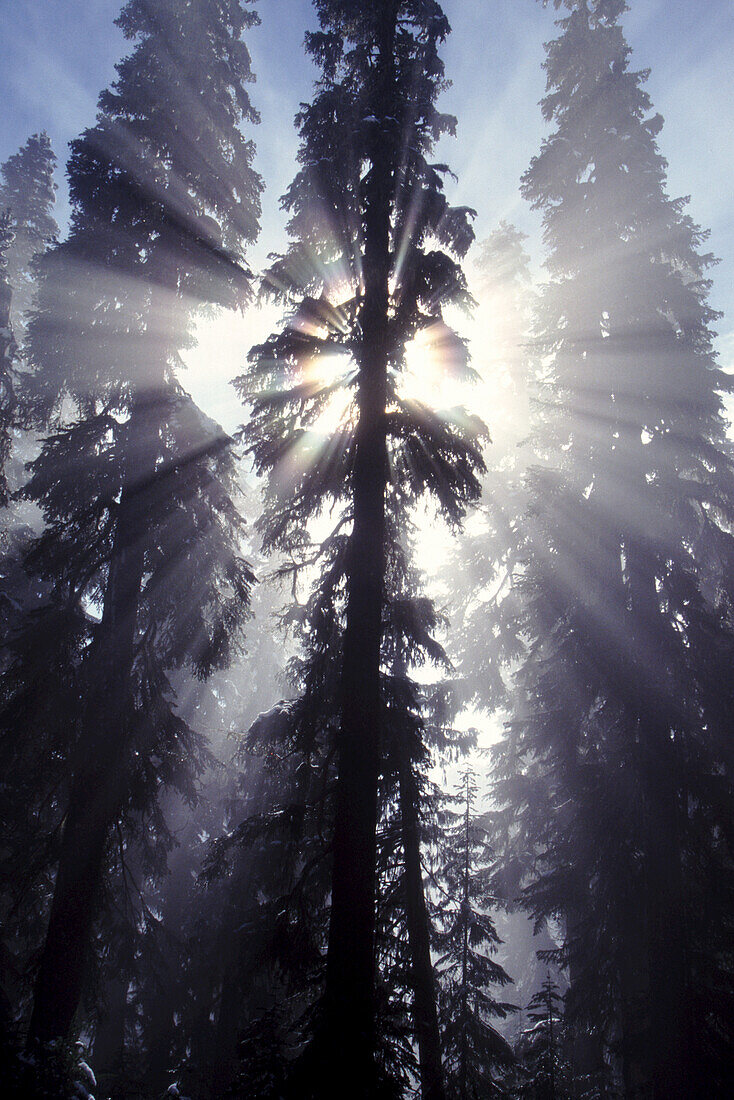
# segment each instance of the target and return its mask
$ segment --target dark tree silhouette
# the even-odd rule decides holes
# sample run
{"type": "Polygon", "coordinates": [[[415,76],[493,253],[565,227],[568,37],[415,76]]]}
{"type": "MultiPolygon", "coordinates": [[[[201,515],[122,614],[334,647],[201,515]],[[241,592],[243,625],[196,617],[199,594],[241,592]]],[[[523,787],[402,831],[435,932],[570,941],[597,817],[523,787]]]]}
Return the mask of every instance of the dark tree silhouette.
{"type": "Polygon", "coordinates": [[[468,209],[451,209],[442,193],[443,168],[426,160],[437,136],[454,128],[454,120],[439,114],[434,103],[444,79],[437,47],[450,28],[436,2],[390,2],[373,6],[328,1],[316,4],[321,29],[307,37],[308,49],[323,69],[314,100],[299,115],[302,167],[284,198],[293,244],[272,267],[265,285],[293,311],[288,327],[251,353],[252,367],[239,384],[254,413],[244,436],[258,471],[270,475],[262,527],[267,547],[298,555],[307,540],[305,524],[328,504],[338,504],[344,513],[327,551],[337,558],[344,622],[341,640],[340,709],[330,925],[322,1043],[331,1088],[353,1087],[359,1095],[375,1095],[374,955],[377,794],[381,763],[380,666],[387,544],[387,500],[398,516],[424,493],[433,494],[444,513],[455,520],[478,491],[480,425],[457,410],[439,418],[425,405],[401,394],[405,347],[418,331],[429,329],[462,369],[465,359],[463,345],[442,322],[442,306],[470,302],[458,260],[472,240],[468,209]],[[349,406],[338,430],[319,433],[332,402],[340,395],[349,406]]]}
{"type": "MultiPolygon", "coordinates": [[[[73,144],[69,172],[73,222],[67,239],[46,253],[39,266],[40,289],[28,336],[29,371],[24,379],[23,403],[27,420],[49,430],[24,495],[41,506],[48,526],[28,555],[27,567],[54,587],[48,611],[28,626],[52,639],[54,622],[77,618],[78,646],[67,669],[80,679],[79,704],[66,696],[51,728],[64,736],[68,786],[52,906],[35,991],[29,1038],[49,1041],[68,1036],[79,1001],[110,831],[119,817],[152,809],[160,785],[173,784],[190,793],[198,739],[177,712],[168,672],[186,665],[202,678],[231,659],[246,614],[252,575],[240,552],[242,520],[231,499],[235,488],[229,440],[193,404],[175,379],[182,352],[191,344],[192,317],[200,303],[240,306],[250,294],[241,251],[257,230],[260,182],[251,165],[254,150],[238,124],[256,119],[245,86],[253,77],[241,33],[257,19],[237,2],[154,3],[130,0],[117,22],[136,47],[118,66],[118,80],[101,96],[98,123],[73,144]]],[[[17,661],[10,708],[33,689],[17,661]]]]}
{"type": "Polygon", "coordinates": [[[17,349],[11,320],[13,291],[8,275],[8,252],[13,240],[12,224],[9,214],[0,212],[0,508],[5,508],[8,502],[8,486],[6,468],[12,442],[12,430],[15,418],[17,375],[17,349]]]}
{"type": "Polygon", "coordinates": [[[524,653],[515,680],[515,713],[499,755],[498,795],[506,808],[510,856],[525,875],[527,905],[537,918],[559,914],[565,921],[565,942],[558,958],[570,966],[572,1019],[601,1035],[620,1055],[626,1090],[648,1089],[654,1097],[697,1096],[725,1088],[730,1076],[731,1027],[730,966],[723,944],[731,924],[707,884],[717,878],[727,896],[731,879],[731,761],[727,738],[734,704],[725,668],[732,655],[731,524],[734,484],[721,400],[732,384],[714,362],[706,271],[713,259],[699,250],[705,236],[665,190],[665,163],[655,143],[662,124],[643,88],[646,73],[629,70],[629,50],[619,25],[623,0],[568,0],[559,38],[547,46],[545,116],[555,127],[523,179],[524,195],[543,213],[550,277],[538,310],[537,349],[546,364],[533,437],[538,462],[528,481],[529,501],[515,588],[522,609],[516,624],[524,653]]]}
{"type": "Polygon", "coordinates": [[[525,1030],[518,1044],[518,1055],[521,1061],[521,1082],[518,1091],[520,1096],[540,1100],[558,1100],[572,1095],[569,1068],[564,1056],[564,1049],[567,1045],[563,1000],[554,981],[548,971],[542,986],[531,999],[527,1007],[527,1018],[530,1026],[525,1030]]]}
{"type": "Polygon", "coordinates": [[[28,313],[33,303],[34,285],[34,260],[44,252],[58,234],[58,226],[52,214],[57,187],[54,181],[55,158],[48,135],[43,132],[31,136],[23,146],[0,167],[0,211],[7,209],[14,237],[7,250],[7,277],[13,291],[11,319],[16,338],[19,343],[24,335],[28,313]]]}
{"type": "Polygon", "coordinates": [[[512,1050],[490,1021],[507,1016],[516,1006],[496,999],[489,987],[508,985],[512,980],[493,957],[500,942],[490,911],[492,903],[491,891],[492,859],[488,844],[488,832],[474,814],[477,791],[476,777],[471,769],[466,767],[452,801],[458,809],[445,809],[441,862],[437,875],[439,890],[436,901],[437,928],[434,943],[439,956],[436,966],[440,989],[440,1002],[448,1096],[463,1100],[502,1094],[501,1076],[513,1063],[512,1050]]]}

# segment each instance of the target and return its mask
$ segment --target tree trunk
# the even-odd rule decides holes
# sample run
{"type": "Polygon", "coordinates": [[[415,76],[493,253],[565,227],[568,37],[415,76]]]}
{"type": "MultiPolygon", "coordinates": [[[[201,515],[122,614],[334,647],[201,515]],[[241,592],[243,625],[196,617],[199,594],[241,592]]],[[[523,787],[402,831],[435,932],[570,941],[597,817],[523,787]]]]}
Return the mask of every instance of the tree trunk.
{"type": "Polygon", "coordinates": [[[161,989],[158,996],[153,1002],[153,1010],[146,1022],[145,1039],[147,1047],[145,1082],[151,1096],[163,1095],[171,1081],[173,1066],[172,1052],[175,1029],[174,1018],[175,990],[161,989]]]}
{"type": "Polygon", "coordinates": [[[668,728],[653,719],[643,733],[648,740],[655,769],[646,805],[648,832],[646,849],[650,991],[654,1100],[665,1100],[672,1096],[685,1100],[700,1096],[691,1079],[689,1040],[686,1016],[686,953],[683,910],[684,905],[680,859],[680,832],[672,746],[668,728]]]}
{"type": "Polygon", "coordinates": [[[418,814],[418,790],[407,753],[403,749],[400,760],[400,798],[405,869],[406,912],[412,967],[412,979],[414,998],[413,1010],[416,1036],[418,1044],[422,1100],[444,1100],[443,1073],[434,976],[430,953],[429,921],[424,892],[420,853],[420,838],[418,814]]]}
{"type": "Polygon", "coordinates": [[[641,653],[655,654],[661,670],[659,678],[637,674],[639,723],[645,827],[644,847],[649,977],[649,1013],[653,1100],[667,1100],[672,1096],[685,1100],[699,1094],[692,1086],[686,1006],[686,941],[681,856],[681,836],[679,801],[680,779],[676,762],[676,746],[671,737],[671,724],[661,708],[660,687],[664,690],[667,676],[663,646],[659,637],[660,614],[652,555],[641,545],[630,544],[628,558],[633,626],[641,653]]]}
{"type": "MultiPolygon", "coordinates": [[[[385,423],[387,385],[390,248],[390,218],[393,172],[383,138],[375,142],[366,214],[364,274],[365,290],[361,314],[362,340],[359,354],[358,399],[359,412],[352,479],[353,525],[349,551],[347,608],[342,672],[341,723],[338,745],[332,889],[326,983],[326,1069],[334,1075],[330,1089],[340,1088],[353,1097],[373,1098],[376,1092],[374,1013],[374,961],[377,795],[380,755],[380,663],[385,555],[385,493],[388,471],[385,423]]],[[[385,116],[390,93],[395,19],[393,5],[384,5],[377,37],[380,53],[376,116],[385,116]]]]}
{"type": "Polygon", "coordinates": [[[90,663],[96,680],[85,708],[75,774],[64,829],[47,934],[35,988],[28,1040],[46,1042],[68,1038],[80,1000],[109,831],[116,818],[126,790],[124,717],[129,701],[129,683],[133,660],[139,594],[143,572],[143,544],[135,537],[141,529],[133,514],[135,493],[126,490],[121,499],[102,619],[90,663]]]}
{"type": "Polygon", "coordinates": [[[556,1096],[555,1079],[555,1068],[556,1054],[553,1027],[553,1013],[554,1009],[549,975],[548,980],[548,1013],[549,1035],[549,1100],[555,1100],[556,1096]]]}
{"type": "Polygon", "coordinates": [[[468,1068],[468,1037],[469,1015],[468,992],[469,930],[470,890],[470,796],[469,779],[468,774],[465,779],[465,833],[464,837],[465,851],[462,897],[462,981],[461,1011],[462,1021],[460,1059],[460,1100],[467,1100],[468,1068]]]}
{"type": "Polygon", "coordinates": [[[343,661],[341,724],[338,754],[331,913],[327,965],[327,1026],[335,1051],[348,1055],[359,1082],[371,1077],[374,1052],[373,1015],[377,793],[379,764],[380,682],[384,557],[384,489],[385,485],[384,384],[386,359],[379,346],[367,348],[362,369],[360,424],[354,474],[354,525],[350,549],[349,590],[343,661]]]}
{"type": "MultiPolygon", "coordinates": [[[[573,1092],[574,1097],[586,1095],[601,1077],[604,1068],[602,1035],[596,1031],[590,1031],[586,1019],[574,1023],[570,1032],[570,1039],[567,1052],[572,1066],[574,1087],[573,1092]]],[[[575,942],[579,921],[578,911],[572,908],[566,915],[567,941],[575,942]]],[[[569,977],[570,993],[573,994],[577,977],[573,963],[569,967],[569,977]]]]}
{"type": "Polygon", "coordinates": [[[93,1051],[93,1061],[97,1077],[101,1079],[113,1079],[123,1071],[128,983],[127,979],[115,974],[107,984],[105,999],[106,1003],[105,1009],[98,1022],[95,1032],[93,1051]]]}
{"type": "Polygon", "coordinates": [[[0,268],[0,507],[5,507],[8,503],[8,489],[5,465],[10,453],[11,437],[11,426],[13,422],[16,406],[16,399],[14,391],[12,368],[17,350],[12,330],[11,317],[12,290],[4,271],[0,268]]]}
{"type": "Polygon", "coordinates": [[[620,973],[620,994],[619,1045],[623,1083],[626,1097],[634,1097],[644,1095],[651,1079],[650,1032],[649,1009],[650,1000],[647,910],[640,885],[634,882],[629,890],[618,898],[620,918],[620,940],[622,945],[620,973]]]}

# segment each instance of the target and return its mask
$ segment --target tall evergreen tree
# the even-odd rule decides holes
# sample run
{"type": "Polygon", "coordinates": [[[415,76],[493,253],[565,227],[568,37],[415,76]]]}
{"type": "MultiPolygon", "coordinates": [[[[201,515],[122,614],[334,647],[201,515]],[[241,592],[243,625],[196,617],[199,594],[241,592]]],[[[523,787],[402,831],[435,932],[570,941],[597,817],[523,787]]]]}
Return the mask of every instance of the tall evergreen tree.
{"type": "MultiPolygon", "coordinates": [[[[267,957],[269,944],[277,941],[288,921],[278,917],[284,890],[272,891],[287,875],[288,861],[283,858],[283,835],[292,840],[288,829],[236,829],[242,819],[264,818],[279,798],[287,801],[285,770],[271,745],[262,755],[242,735],[261,709],[271,705],[282,675],[283,647],[277,635],[266,629],[273,593],[260,584],[253,594],[252,615],[261,628],[251,633],[245,657],[205,684],[185,685],[192,725],[206,729],[215,762],[201,778],[201,793],[194,808],[177,798],[167,812],[179,844],[168,860],[168,873],[151,894],[149,906],[159,914],[163,940],[150,944],[156,950],[137,963],[133,976],[127,1016],[142,1021],[131,1037],[125,1079],[130,1080],[134,1071],[157,1096],[175,1076],[184,1092],[218,1097],[230,1089],[237,1066],[237,1041],[262,1007],[263,988],[280,960],[267,957]]],[[[93,1063],[99,1075],[96,1050],[93,1063]]]]}
{"type": "Polygon", "coordinates": [[[48,134],[44,132],[31,136],[23,146],[0,167],[0,209],[9,211],[13,235],[13,239],[7,251],[7,277],[13,291],[11,319],[19,343],[24,334],[27,315],[33,303],[34,278],[33,261],[48,247],[58,234],[58,227],[52,213],[55,202],[56,185],[53,178],[56,161],[48,134]]]}
{"type": "MultiPolygon", "coordinates": [[[[403,733],[398,748],[398,786],[404,870],[405,911],[411,957],[414,1027],[418,1047],[421,1076],[421,1093],[425,1100],[442,1100],[445,1095],[443,1076],[436,984],[431,957],[431,925],[424,885],[421,855],[421,814],[422,804],[416,751],[410,753],[410,739],[403,733]]],[[[422,731],[419,723],[417,729],[422,731]]]]}
{"type": "Polygon", "coordinates": [[[382,757],[380,677],[387,539],[386,500],[394,497],[396,516],[423,492],[435,493],[443,510],[454,519],[478,489],[474,475],[481,465],[474,426],[458,415],[441,419],[425,406],[404,399],[400,386],[406,344],[419,330],[440,322],[443,305],[468,303],[468,295],[457,259],[472,241],[468,210],[450,208],[441,188],[441,168],[427,163],[431,144],[454,124],[434,107],[444,77],[437,46],[450,28],[435,0],[393,1],[374,5],[320,0],[316,5],[321,30],[309,35],[306,45],[323,70],[314,99],[299,115],[301,169],[284,199],[294,244],[270,272],[274,293],[295,310],[289,326],[251,354],[253,367],[240,383],[254,410],[247,440],[257,468],[271,475],[263,528],[268,546],[296,553],[304,538],[304,525],[330,502],[340,506],[352,529],[339,554],[342,615],[338,772],[324,1028],[322,1032],[332,1088],[349,1086],[364,1096],[375,1096],[373,1000],[377,789],[382,757]],[[349,407],[338,429],[319,440],[317,418],[340,388],[349,407]]]}
{"type": "Polygon", "coordinates": [[[566,938],[559,958],[570,967],[569,1007],[582,1026],[599,1031],[621,1057],[625,1091],[658,1097],[724,1095],[730,1086],[732,1037],[730,915],[706,883],[718,880],[722,898],[731,893],[732,760],[728,735],[734,702],[726,673],[733,651],[731,600],[733,471],[721,400],[732,384],[714,361],[706,271],[713,260],[699,251],[705,236],[664,189],[666,164],[656,145],[662,123],[643,88],[646,72],[633,72],[620,23],[624,0],[567,0],[558,38],[548,46],[545,117],[555,128],[523,179],[524,194],[544,217],[550,281],[541,295],[537,340],[547,373],[533,438],[540,463],[530,477],[524,547],[516,588],[523,609],[517,625],[525,652],[515,679],[516,711],[500,751],[499,796],[506,806],[510,855],[524,867],[527,905],[536,916],[562,916],[566,938]]]}
{"type": "MultiPolygon", "coordinates": [[[[177,711],[168,672],[186,666],[203,678],[230,659],[246,616],[252,573],[241,555],[242,519],[233,503],[233,460],[227,437],[197,409],[176,380],[182,352],[191,345],[194,313],[202,303],[235,307],[249,300],[249,278],[242,251],[258,230],[260,179],[252,169],[253,145],[240,131],[240,122],[257,120],[245,86],[252,78],[249,55],[241,35],[258,17],[237,1],[129,0],[117,22],[135,48],[117,67],[118,80],[100,96],[98,122],[73,143],[69,168],[72,220],[69,236],[41,260],[38,303],[28,330],[29,364],[22,397],[28,422],[50,431],[32,468],[25,496],[41,505],[48,526],[27,557],[27,567],[53,585],[50,612],[28,625],[52,640],[54,623],[81,622],[73,668],[79,686],[44,732],[62,733],[67,791],[53,900],[35,991],[29,1037],[45,1041],[67,1036],[77,1010],[108,843],[114,823],[153,813],[160,785],[173,784],[192,795],[190,763],[196,764],[196,737],[177,711]]],[[[24,667],[19,653],[8,707],[32,694],[33,667],[24,667]]]]}
{"type": "Polygon", "coordinates": [[[16,404],[16,360],[17,350],[12,325],[12,288],[8,275],[8,252],[13,240],[13,235],[9,213],[0,213],[0,508],[4,508],[8,501],[8,488],[6,470],[6,465],[10,452],[16,404]]]}
{"type": "Polygon", "coordinates": [[[402,1001],[409,997],[412,1011],[412,1033],[417,1050],[421,1094],[428,1100],[442,1100],[446,1096],[438,1011],[438,986],[431,955],[434,928],[424,880],[424,863],[428,848],[440,830],[438,819],[439,795],[427,775],[430,765],[455,759],[473,744],[474,732],[461,733],[453,727],[460,696],[448,656],[436,636],[448,624],[422,592],[422,578],[410,565],[412,544],[418,539],[415,530],[410,541],[403,535],[401,552],[390,554],[393,564],[387,575],[383,641],[383,740],[386,762],[381,789],[384,803],[380,823],[383,852],[392,850],[395,872],[392,883],[380,884],[385,899],[383,923],[391,922],[393,939],[401,943],[403,952],[395,948],[393,974],[384,966],[380,981],[389,983],[402,1001]],[[433,667],[441,677],[436,682],[427,677],[427,667],[433,667]]]}
{"type": "Polygon", "coordinates": [[[522,1078],[518,1095],[536,1100],[561,1100],[572,1095],[569,1068],[564,1058],[564,1038],[563,1001],[549,971],[542,986],[531,999],[527,1007],[527,1017],[530,1025],[525,1031],[518,1046],[518,1054],[522,1061],[522,1078]]]}
{"type": "Polygon", "coordinates": [[[306,524],[327,506],[339,506],[343,516],[326,552],[337,556],[334,584],[340,600],[340,703],[330,925],[321,1052],[330,1094],[348,1086],[355,1095],[375,1096],[374,957],[377,796],[382,754],[380,673],[388,531],[386,501],[398,518],[424,493],[433,494],[444,513],[455,520],[478,491],[478,426],[459,412],[440,417],[423,404],[401,394],[405,346],[418,331],[436,324],[461,363],[464,347],[441,322],[444,305],[469,303],[459,259],[472,240],[468,209],[451,209],[442,191],[443,168],[427,161],[434,141],[455,124],[434,106],[444,78],[437,47],[450,28],[436,0],[397,0],[366,6],[350,0],[317,0],[320,29],[307,37],[307,48],[323,71],[313,101],[299,113],[301,168],[284,199],[293,243],[268,276],[273,293],[293,311],[288,327],[251,353],[252,367],[239,383],[254,412],[246,436],[257,470],[270,476],[262,529],[267,546],[297,555],[304,548],[306,524]],[[340,426],[331,432],[328,422],[340,393],[345,409],[340,426]]]}
{"type": "MultiPolygon", "coordinates": [[[[289,610],[288,617],[303,642],[303,654],[291,661],[291,678],[299,693],[256,719],[247,741],[272,777],[266,795],[273,801],[216,842],[208,878],[222,867],[221,855],[229,853],[236,896],[230,905],[247,966],[236,980],[241,991],[237,1006],[228,1004],[228,1015],[250,1003],[242,1057],[255,1060],[244,1068],[240,1083],[255,1095],[270,1095],[265,1084],[275,1073],[272,1060],[280,1061],[292,1095],[301,1095],[309,1076],[308,1066],[288,1067],[296,1047],[313,1032],[313,1018],[324,976],[321,952],[326,944],[329,847],[333,823],[335,734],[339,720],[340,636],[343,626],[339,597],[344,569],[338,553],[305,604],[289,610]],[[242,847],[249,853],[258,849],[265,856],[260,872],[250,856],[243,862],[231,853],[242,847]],[[253,1005],[247,989],[259,984],[260,1017],[252,1017],[253,1005]],[[263,1059],[253,1058],[259,1035],[270,1053],[263,1059]],[[286,854],[296,847],[298,861],[286,854]]],[[[430,954],[431,927],[424,894],[421,848],[426,831],[433,829],[432,797],[424,795],[424,768],[429,757],[458,752],[466,738],[451,729],[451,684],[416,683],[406,669],[429,661],[446,668],[447,657],[432,635],[441,622],[428,599],[413,594],[417,581],[408,567],[409,555],[389,541],[381,671],[382,725],[385,754],[380,785],[377,852],[376,961],[379,1012],[376,1033],[376,1057],[383,1085],[398,1095],[418,1071],[425,1096],[444,1096],[436,1006],[436,992],[430,954]],[[419,1048],[417,1064],[411,1046],[411,1035],[419,1048]]],[[[227,1018],[221,1036],[226,1041],[227,1018]]]]}
{"type": "Polygon", "coordinates": [[[512,980],[492,956],[500,943],[490,911],[492,863],[487,832],[473,812],[478,790],[474,772],[466,767],[452,801],[459,809],[445,811],[446,823],[437,880],[440,888],[436,905],[438,921],[435,943],[439,956],[436,966],[441,990],[441,1017],[448,1096],[457,1100],[473,1100],[482,1096],[502,1095],[501,1074],[513,1064],[512,1050],[490,1021],[504,1017],[516,1007],[497,1000],[490,987],[507,985],[512,980]]]}

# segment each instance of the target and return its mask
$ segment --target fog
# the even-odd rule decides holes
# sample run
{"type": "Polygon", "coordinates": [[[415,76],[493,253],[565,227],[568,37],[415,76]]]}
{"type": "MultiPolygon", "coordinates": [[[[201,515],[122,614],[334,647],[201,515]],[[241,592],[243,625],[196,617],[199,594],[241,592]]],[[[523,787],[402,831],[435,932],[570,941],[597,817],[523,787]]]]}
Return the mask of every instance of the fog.
{"type": "Polygon", "coordinates": [[[467,0],[279,0],[115,0],[65,11],[45,0],[13,11],[1,84],[10,107],[0,122],[0,1019],[0,1072],[12,1097],[429,1100],[727,1097],[734,1086],[732,968],[734,477],[731,425],[731,108],[726,86],[733,32],[723,0],[694,13],[680,0],[525,0],[489,5],[467,0]]]}

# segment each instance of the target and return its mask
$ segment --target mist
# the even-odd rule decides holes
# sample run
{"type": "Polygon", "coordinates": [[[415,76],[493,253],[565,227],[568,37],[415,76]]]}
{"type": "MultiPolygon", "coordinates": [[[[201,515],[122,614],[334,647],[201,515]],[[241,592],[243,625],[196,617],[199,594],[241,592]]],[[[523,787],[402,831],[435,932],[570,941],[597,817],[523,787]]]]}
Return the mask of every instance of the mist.
{"type": "Polygon", "coordinates": [[[9,12],[0,162],[0,1071],[8,1097],[434,1100],[729,1097],[734,1086],[733,867],[734,453],[732,449],[732,113],[726,86],[733,32],[724,0],[693,13],[681,0],[525,0],[488,6],[469,0],[280,0],[111,0],[66,11],[48,1],[9,12]]]}

